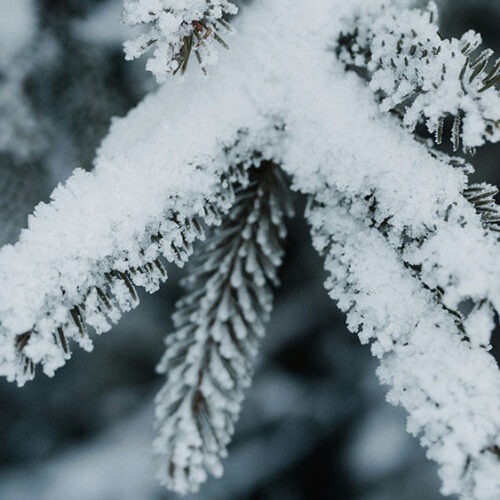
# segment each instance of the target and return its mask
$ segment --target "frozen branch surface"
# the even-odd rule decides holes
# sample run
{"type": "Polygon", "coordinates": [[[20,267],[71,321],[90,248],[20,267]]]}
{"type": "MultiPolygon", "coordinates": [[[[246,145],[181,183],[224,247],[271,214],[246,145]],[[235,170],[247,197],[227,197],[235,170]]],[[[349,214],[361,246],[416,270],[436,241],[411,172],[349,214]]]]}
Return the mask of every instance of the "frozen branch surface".
{"type": "Polygon", "coordinates": [[[225,16],[238,13],[236,6],[228,0],[124,0],[124,17],[126,22],[133,26],[140,25],[147,27],[146,31],[133,40],[126,42],[124,47],[127,59],[134,59],[151,52],[146,66],[156,77],[159,82],[163,82],[168,74],[186,70],[191,52],[194,52],[200,66],[203,70],[207,65],[216,62],[218,57],[217,45],[228,48],[223,38],[231,29],[228,23],[224,20],[225,16]]]}
{"type": "Polygon", "coordinates": [[[389,2],[370,2],[369,6],[363,5],[351,19],[346,20],[339,49],[341,59],[351,65],[368,70],[370,77],[370,86],[375,91],[381,91],[384,97],[380,109],[387,111],[403,106],[404,123],[413,130],[420,121],[424,122],[440,144],[443,136],[444,119],[449,116],[454,118],[451,133],[453,145],[456,151],[461,143],[467,151],[489,142],[498,142],[500,138],[500,94],[496,88],[500,80],[500,59],[490,63],[494,51],[487,49],[479,51],[482,41],[480,34],[470,30],[459,39],[444,40],[439,32],[437,6],[431,1],[427,10],[411,9],[404,11],[389,2]]]}
{"type": "Polygon", "coordinates": [[[273,292],[271,287],[278,284],[277,271],[282,262],[283,252],[282,244],[287,232],[283,218],[292,212],[288,190],[279,168],[270,162],[250,171],[250,179],[242,182],[236,194],[235,204],[221,226],[213,229],[204,247],[199,249],[201,256],[184,281],[189,291],[179,302],[174,317],[175,331],[166,337],[167,349],[159,369],[166,374],[166,383],[157,397],[156,421],[159,432],[154,444],[159,458],[159,481],[170,488],[183,493],[197,490],[209,473],[217,477],[223,473],[221,459],[227,455],[227,448],[240,412],[244,389],[250,385],[254,362],[272,307],[273,292]]]}
{"type": "MultiPolygon", "coordinates": [[[[326,267],[332,276],[326,284],[342,309],[348,312],[348,324],[381,360],[380,379],[390,387],[389,400],[407,408],[410,432],[419,433],[430,457],[438,463],[445,493],[456,493],[467,499],[494,500],[500,496],[500,374],[489,351],[494,312],[500,310],[499,243],[465,195],[468,180],[464,171],[415,140],[394,118],[382,114],[364,80],[346,71],[331,49],[345,27],[341,22],[367,6],[365,1],[254,1],[235,23],[239,36],[232,38],[231,49],[207,80],[188,74],[182,85],[166,84],[126,117],[116,121],[101,148],[92,173],[77,171],[66,184],[55,189],[49,205],[39,205],[17,244],[0,250],[0,373],[21,383],[30,378],[34,364],[40,363],[49,375],[70,356],[57,333],[91,348],[83,326],[87,322],[100,333],[136,302],[135,284],[153,291],[165,277],[155,261],[162,256],[181,265],[191,252],[190,243],[200,235],[192,222],[198,218],[215,223],[206,206],[226,212],[234,200],[227,190],[231,167],[248,161],[255,151],[280,165],[293,179],[293,188],[312,197],[309,213],[316,248],[326,255],[326,267]],[[472,313],[463,318],[459,307],[472,301],[472,313]],[[277,30],[284,24],[294,29],[277,30]]],[[[464,143],[469,146],[482,144],[483,135],[471,135],[465,134],[464,143]]],[[[402,16],[395,23],[411,17],[400,2],[391,2],[402,16]]],[[[497,99],[492,97],[487,112],[500,113],[497,99]]],[[[437,116],[443,111],[430,101],[429,116],[437,116]]],[[[462,93],[454,94],[457,107],[463,106],[462,93]]],[[[380,8],[381,1],[375,0],[369,8],[380,8]]]]}

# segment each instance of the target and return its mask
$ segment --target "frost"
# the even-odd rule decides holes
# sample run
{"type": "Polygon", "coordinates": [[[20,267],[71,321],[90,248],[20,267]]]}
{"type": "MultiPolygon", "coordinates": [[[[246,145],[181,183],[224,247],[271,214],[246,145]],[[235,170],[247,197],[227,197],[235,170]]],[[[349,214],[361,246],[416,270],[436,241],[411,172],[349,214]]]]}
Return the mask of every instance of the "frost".
{"type": "Polygon", "coordinates": [[[430,132],[435,134],[438,142],[442,141],[444,120],[448,116],[455,117],[451,132],[455,151],[462,142],[465,149],[470,150],[487,142],[498,142],[500,138],[500,96],[495,86],[499,81],[500,59],[488,65],[493,52],[489,50],[477,51],[482,42],[480,35],[472,31],[465,33],[461,39],[444,40],[438,30],[436,5],[431,1],[426,10],[412,9],[401,11],[396,2],[377,0],[357,12],[343,29],[340,57],[347,63],[362,68],[366,68],[371,75],[371,88],[375,91],[381,91],[384,96],[380,109],[387,111],[396,109],[402,112],[405,125],[413,130],[420,121],[425,122],[430,132]]]}
{"type": "MultiPolygon", "coordinates": [[[[500,376],[495,360],[474,342],[463,342],[454,319],[435,300],[433,294],[416,280],[399,255],[376,229],[355,218],[343,207],[341,197],[336,203],[311,208],[310,217],[318,249],[323,252],[325,239],[333,241],[326,251],[326,268],[330,275],[326,285],[334,299],[339,300],[339,306],[348,313],[348,327],[358,333],[363,342],[372,341],[372,352],[382,360],[378,373],[380,380],[391,387],[387,397],[390,403],[402,405],[409,412],[408,429],[412,434],[421,436],[421,443],[428,448],[428,457],[439,462],[444,494],[461,492],[464,498],[492,499],[498,496],[500,485],[497,474],[492,472],[485,485],[485,471],[497,461],[496,450],[500,441],[500,400],[493,396],[500,392],[500,376]]],[[[472,316],[465,327],[484,327],[472,316]]],[[[485,327],[493,327],[490,317],[485,327]]]]}
{"type": "MultiPolygon", "coordinates": [[[[39,204],[17,244],[0,250],[0,373],[21,383],[32,377],[35,363],[41,363],[48,375],[64,363],[74,342],[91,349],[85,323],[103,332],[127,310],[137,305],[136,285],[153,292],[167,276],[161,260],[183,265],[191,254],[193,241],[204,237],[200,224],[220,225],[217,242],[236,238],[242,243],[236,255],[238,265],[216,253],[205,260],[201,272],[216,271],[186,302],[192,307],[167,340],[167,353],[161,366],[167,373],[167,383],[157,400],[158,435],[154,448],[164,458],[160,480],[179,491],[195,490],[210,472],[217,477],[249,377],[272,297],[266,282],[272,282],[281,259],[278,242],[286,233],[277,209],[279,198],[272,198],[249,215],[246,226],[233,231],[227,221],[243,221],[232,185],[258,163],[274,162],[290,177],[292,188],[310,198],[307,213],[315,247],[325,255],[329,292],[347,314],[347,324],[380,360],[379,378],[389,386],[389,400],[408,410],[408,431],[419,435],[431,458],[438,463],[445,493],[456,493],[467,499],[494,500],[500,496],[500,374],[489,349],[494,314],[500,311],[499,243],[495,233],[499,219],[490,186],[469,184],[469,166],[437,151],[402,128],[398,119],[383,112],[374,100],[373,89],[387,90],[387,97],[412,91],[424,55],[392,64],[370,68],[376,76],[371,89],[359,76],[345,70],[346,52],[336,57],[331,45],[353,26],[341,21],[362,15],[360,43],[383,39],[382,62],[398,52],[398,36],[414,26],[417,39],[428,37],[443,49],[428,61],[433,70],[419,83],[431,85],[405,121],[412,125],[424,115],[432,128],[438,126],[440,112],[464,111],[461,137],[467,148],[484,143],[484,119],[500,113],[500,105],[493,86],[480,93],[473,78],[464,91],[450,92],[468,56],[451,52],[460,42],[440,40],[428,11],[406,10],[407,2],[392,2],[381,15],[380,2],[319,0],[290,2],[256,0],[236,24],[239,34],[208,80],[186,78],[181,85],[163,85],[126,117],[115,121],[96,158],[94,172],[76,171],[64,186],[56,188],[49,204],[39,204]],[[442,85],[448,99],[438,100],[442,71],[438,72],[438,90],[432,84],[441,57],[449,67],[442,85]],[[201,412],[200,401],[208,401],[214,412],[201,412]],[[272,207],[269,218],[261,219],[258,215],[264,207],[272,207]],[[200,378],[200,367],[213,376],[200,378]],[[276,32],[283,24],[295,27],[276,32]]],[[[167,56],[157,76],[174,71],[180,30],[193,30],[206,11],[160,1],[125,3],[131,23],[152,22],[152,29],[176,35],[172,51],[159,54],[153,65],[167,56]]],[[[224,3],[213,3],[213,19],[222,17],[224,3]]],[[[369,64],[362,53],[355,53],[355,65],[369,64]]],[[[205,7],[207,3],[191,1],[189,7],[205,7]]]]}
{"type": "Polygon", "coordinates": [[[151,51],[146,68],[154,74],[159,82],[165,81],[167,74],[175,73],[179,70],[185,72],[191,51],[194,52],[201,68],[205,71],[205,67],[216,62],[218,55],[216,45],[228,47],[219,33],[223,36],[232,30],[223,18],[227,15],[236,14],[237,7],[228,0],[124,0],[124,13],[125,21],[132,26],[139,25],[151,25],[148,31],[129,41],[125,42],[124,46],[127,59],[135,59],[151,51]]]}
{"type": "Polygon", "coordinates": [[[185,281],[188,293],[178,304],[173,318],[176,331],[166,337],[167,350],[159,368],[166,374],[167,381],[158,396],[156,417],[158,432],[154,445],[159,458],[158,477],[161,483],[180,493],[198,490],[200,484],[206,480],[208,473],[218,478],[222,472],[221,459],[227,455],[227,447],[239,414],[244,389],[250,385],[253,363],[263,331],[259,324],[267,319],[272,306],[271,284],[277,284],[276,267],[281,264],[283,253],[281,244],[285,234],[278,235],[286,213],[290,214],[291,210],[287,192],[282,192],[283,181],[277,165],[257,162],[251,172],[250,184],[245,178],[239,180],[243,185],[237,194],[235,204],[221,227],[213,230],[203,249],[202,260],[191,269],[185,281]],[[266,221],[271,238],[259,242],[259,227],[266,221]],[[271,251],[276,265],[266,265],[266,257],[270,250],[267,243],[276,239],[276,245],[271,251]],[[245,264],[250,257],[249,246],[254,248],[257,264],[247,271],[245,264]],[[271,196],[280,199],[280,203],[270,205],[271,196]]]}

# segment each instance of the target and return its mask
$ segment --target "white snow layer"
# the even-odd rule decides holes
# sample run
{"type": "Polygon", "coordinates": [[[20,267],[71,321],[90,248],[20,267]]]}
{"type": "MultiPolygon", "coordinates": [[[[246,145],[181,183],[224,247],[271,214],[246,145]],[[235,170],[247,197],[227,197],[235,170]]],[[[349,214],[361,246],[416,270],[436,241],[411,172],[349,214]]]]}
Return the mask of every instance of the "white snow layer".
{"type": "MultiPolygon", "coordinates": [[[[254,1],[236,22],[238,35],[231,40],[231,49],[205,79],[189,73],[180,86],[176,81],[164,85],[124,118],[116,121],[99,151],[92,174],[77,170],[65,185],[54,190],[51,203],[39,205],[17,244],[0,250],[0,373],[21,383],[29,377],[18,361],[16,338],[30,331],[25,351],[50,374],[69,357],[53,337],[58,326],[71,324],[71,309],[81,303],[80,315],[100,332],[108,328],[95,289],[105,285],[104,274],[146,265],[162,255],[173,261],[172,243],[195,238],[179,221],[202,214],[207,200],[218,202],[221,175],[229,163],[224,148],[236,145],[232,155],[243,159],[254,150],[261,150],[266,158],[277,158],[293,179],[293,188],[314,197],[319,206],[309,210],[316,248],[327,251],[328,286],[342,309],[348,311],[348,326],[366,341],[373,341],[373,351],[381,360],[380,379],[391,386],[389,401],[403,405],[409,411],[409,431],[420,434],[430,456],[439,463],[444,493],[459,493],[466,499],[491,500],[500,498],[500,414],[500,374],[488,351],[492,309],[500,310],[500,269],[497,240],[483,229],[478,215],[460,193],[467,181],[464,173],[431,156],[425,146],[414,141],[392,118],[381,115],[370,90],[356,75],[347,74],[331,49],[342,28],[340,19],[365,3],[361,0],[254,1]],[[452,318],[428,289],[442,288],[444,305],[452,309],[469,299],[486,304],[466,326],[479,326],[480,331],[467,331],[470,342],[463,341],[452,318]],[[271,134],[275,126],[285,123],[285,133],[271,134]],[[422,269],[417,278],[404,263],[422,269]],[[163,242],[155,244],[151,237],[162,232],[163,242]],[[376,201],[376,209],[369,211],[370,201],[376,201]]],[[[122,310],[135,305],[115,279],[113,292],[122,310]]],[[[90,340],[80,336],[77,328],[67,327],[66,334],[90,349],[90,340]]],[[[162,276],[158,276],[145,285],[154,290],[162,276]]],[[[120,312],[112,312],[109,319],[117,320],[120,312]]]]}
{"type": "Polygon", "coordinates": [[[226,43],[219,33],[224,37],[230,30],[229,25],[224,21],[223,16],[237,13],[237,7],[228,0],[160,0],[124,0],[124,17],[126,22],[133,26],[142,26],[147,27],[147,31],[124,43],[126,58],[131,60],[150,52],[146,68],[154,74],[159,82],[163,82],[169,74],[181,68],[187,53],[194,52],[201,67],[205,68],[209,64],[214,64],[218,58],[217,44],[226,47],[226,43]]]}
{"type": "Polygon", "coordinates": [[[459,39],[442,39],[437,22],[438,14],[436,4],[430,1],[427,9],[401,9],[385,1],[385,8],[380,9],[380,2],[370,2],[369,6],[363,5],[351,19],[346,19],[343,31],[354,35],[354,41],[349,50],[341,50],[341,58],[350,64],[367,68],[372,75],[370,85],[373,91],[382,91],[384,96],[380,108],[385,111],[404,105],[404,122],[412,131],[420,121],[425,123],[430,132],[436,135],[438,142],[442,141],[444,117],[453,116],[452,139],[455,150],[462,144],[466,150],[481,146],[487,142],[500,142],[500,95],[495,87],[500,69],[497,62],[487,65],[493,54],[492,50],[478,50],[482,42],[481,36],[473,31],[468,31],[459,39]]]}

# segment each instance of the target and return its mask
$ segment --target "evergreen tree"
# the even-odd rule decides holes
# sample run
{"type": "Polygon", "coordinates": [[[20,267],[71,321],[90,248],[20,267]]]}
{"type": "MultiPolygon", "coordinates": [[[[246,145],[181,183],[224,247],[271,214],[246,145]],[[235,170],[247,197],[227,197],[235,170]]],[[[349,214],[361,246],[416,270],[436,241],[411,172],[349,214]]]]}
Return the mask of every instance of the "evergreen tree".
{"type": "MultiPolygon", "coordinates": [[[[179,77],[183,83],[167,82],[122,119],[116,120],[99,148],[92,171],[79,169],[52,193],[49,203],[38,204],[16,244],[0,250],[0,374],[21,385],[33,378],[38,364],[49,377],[68,361],[75,343],[90,351],[93,345],[87,326],[102,334],[139,303],[138,286],[154,293],[167,278],[168,263],[183,267],[195,250],[199,259],[185,277],[188,290],[174,315],[175,332],[166,335],[167,350],[159,367],[167,381],[157,397],[157,451],[160,483],[178,492],[197,491],[209,474],[219,476],[262,335],[272,308],[272,286],[277,285],[286,231],[284,217],[292,214],[290,191],[307,198],[306,214],[314,247],[324,258],[328,292],[347,317],[347,325],[379,360],[378,378],[389,387],[388,400],[408,411],[408,431],[420,437],[429,457],[438,463],[444,493],[480,500],[492,500],[500,497],[500,374],[491,350],[491,335],[500,306],[499,213],[493,185],[472,181],[469,156],[485,144],[500,142],[500,64],[474,31],[448,40],[440,34],[436,4],[405,0],[285,2],[256,0],[233,21],[237,8],[227,0],[125,0],[124,20],[144,31],[124,46],[128,60],[147,54],[147,67],[160,82],[179,77]],[[228,48],[216,67],[206,68],[217,60],[217,47],[228,48]],[[449,135],[454,155],[442,146],[449,135]],[[226,42],[232,23],[238,34],[226,42]],[[193,52],[198,64],[189,64],[193,52]]],[[[0,142],[6,156],[31,167],[44,164],[44,150],[35,140],[0,142]]],[[[7,95],[20,95],[30,68],[5,57],[7,95]]],[[[44,137],[23,100],[13,115],[28,136],[44,137]]],[[[103,113],[91,98],[84,110],[91,115],[103,113]]],[[[106,85],[104,77],[94,92],[102,97],[106,85]]],[[[95,136],[74,139],[95,144],[95,136]]],[[[47,118],[56,131],[58,120],[47,118]]],[[[22,50],[35,42],[24,40],[22,50]]]]}

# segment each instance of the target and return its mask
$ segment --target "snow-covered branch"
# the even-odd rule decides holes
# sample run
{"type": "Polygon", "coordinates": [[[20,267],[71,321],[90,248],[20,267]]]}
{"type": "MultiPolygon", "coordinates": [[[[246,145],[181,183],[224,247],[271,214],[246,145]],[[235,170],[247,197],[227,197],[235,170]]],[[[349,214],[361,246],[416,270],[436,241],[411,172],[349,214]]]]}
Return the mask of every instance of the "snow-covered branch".
{"type": "MultiPolygon", "coordinates": [[[[439,464],[444,494],[459,493],[465,498],[494,499],[500,488],[500,477],[498,473],[498,453],[500,442],[500,402],[497,396],[500,391],[500,374],[495,361],[478,344],[465,341],[452,316],[437,303],[432,292],[422,286],[381,233],[369,224],[366,218],[358,219],[352,215],[350,205],[330,192],[327,203],[311,207],[309,215],[317,248],[327,256],[325,264],[330,276],[326,283],[332,297],[347,314],[348,327],[354,332],[358,332],[363,342],[373,341],[372,351],[382,360],[378,373],[381,382],[390,386],[388,401],[401,405],[409,412],[408,429],[412,434],[421,436],[421,443],[428,448],[428,456],[439,464]]],[[[487,335],[492,325],[488,310],[483,318],[473,324],[476,328],[484,325],[486,332],[476,330],[466,333],[476,335],[487,335]]]]}
{"type": "MultiPolygon", "coordinates": [[[[162,87],[125,118],[116,121],[100,150],[93,173],[77,171],[65,185],[56,189],[49,204],[39,206],[17,245],[0,250],[0,372],[21,383],[31,376],[32,363],[42,362],[47,374],[64,363],[70,338],[89,348],[84,322],[103,332],[137,301],[136,284],[153,291],[166,276],[159,257],[183,265],[199,232],[197,219],[213,224],[219,220],[207,207],[226,213],[235,202],[231,189],[235,165],[247,169],[258,151],[262,160],[277,163],[292,178],[292,188],[313,200],[308,212],[316,248],[325,254],[331,293],[348,316],[349,327],[365,342],[372,341],[372,350],[382,363],[379,375],[390,387],[390,399],[409,410],[409,430],[420,433],[430,455],[440,466],[445,491],[480,500],[494,500],[500,495],[499,369],[488,352],[494,313],[500,311],[500,245],[494,233],[485,227],[499,218],[490,187],[469,185],[469,167],[431,149],[402,127],[397,117],[381,113],[365,81],[345,69],[346,57],[377,75],[372,87],[385,90],[389,99],[405,83],[409,93],[418,82],[429,86],[414,101],[406,122],[413,126],[423,115],[432,131],[437,131],[442,114],[462,112],[461,140],[468,149],[497,138],[496,127],[489,133],[485,123],[500,113],[500,103],[493,84],[484,90],[476,86],[487,77],[481,62],[472,69],[459,41],[442,41],[428,11],[405,10],[406,1],[383,2],[314,0],[297,2],[256,0],[237,23],[238,32],[230,51],[207,82],[187,78],[183,85],[162,87]],[[360,20],[355,43],[340,51],[340,61],[330,47],[342,34],[351,32],[341,19],[356,19],[360,20]],[[374,44],[380,49],[381,64],[370,62],[374,44]],[[406,36],[418,40],[415,52],[406,36]],[[277,31],[276,27],[287,24],[295,28],[277,31]],[[439,88],[448,99],[439,98],[439,88]]],[[[226,428],[217,427],[218,445],[206,447],[194,432],[178,448],[173,437],[180,428],[176,406],[180,379],[176,365],[181,329],[173,336],[166,355],[167,384],[159,400],[160,437],[155,446],[163,455],[175,454],[175,464],[163,463],[170,485],[181,491],[203,480],[206,471],[217,472],[237,411],[231,409],[226,428]],[[186,473],[178,465],[195,465],[186,473]]],[[[196,313],[185,320],[201,334],[195,341],[198,351],[180,358],[190,370],[192,392],[206,387],[195,376],[208,337],[216,339],[222,330],[200,329],[196,313]]],[[[248,371],[238,372],[240,378],[221,408],[238,408],[248,371]]],[[[211,294],[193,301],[206,320],[211,294]]],[[[192,31],[194,17],[182,19],[192,31]]],[[[183,417],[190,414],[189,398],[183,417]]],[[[176,57],[180,45],[168,57],[176,57]]]]}
{"type": "Polygon", "coordinates": [[[215,62],[218,56],[216,45],[229,48],[223,38],[232,31],[224,17],[238,13],[236,6],[228,0],[125,0],[124,5],[125,21],[132,26],[139,25],[147,25],[149,29],[134,39],[125,43],[125,51],[127,59],[134,59],[151,51],[152,55],[148,58],[147,69],[153,73],[159,82],[164,81],[169,73],[185,72],[192,52],[194,53],[201,68],[205,71],[206,66],[215,62]]]}
{"type": "Polygon", "coordinates": [[[416,9],[401,9],[396,2],[375,1],[359,9],[355,15],[347,20],[340,38],[338,51],[341,58],[346,64],[368,71],[371,89],[382,92],[381,110],[398,110],[404,115],[404,124],[413,130],[419,122],[423,121],[438,143],[442,142],[446,116],[454,117],[450,132],[455,151],[462,143],[465,150],[471,150],[488,142],[498,142],[500,138],[500,94],[496,88],[500,80],[500,59],[490,63],[494,51],[488,49],[478,52],[482,40],[480,35],[472,31],[465,33],[461,39],[444,39],[439,32],[437,7],[432,1],[426,10],[416,9]]]}
{"type": "Polygon", "coordinates": [[[278,166],[271,163],[256,164],[257,168],[250,170],[250,180],[243,179],[233,207],[220,227],[211,231],[210,237],[204,247],[198,250],[201,257],[185,279],[189,292],[179,303],[173,319],[177,330],[166,338],[167,350],[159,368],[168,378],[157,398],[157,416],[158,436],[155,441],[155,449],[159,457],[159,478],[161,483],[180,493],[198,490],[209,474],[220,476],[222,472],[221,459],[227,455],[226,448],[234,431],[234,425],[240,412],[244,389],[250,385],[254,359],[258,351],[260,340],[264,334],[264,325],[272,309],[272,285],[278,285],[277,269],[281,264],[283,255],[282,242],[286,235],[284,216],[292,213],[287,187],[278,166]]]}
{"type": "Polygon", "coordinates": [[[21,384],[33,377],[35,364],[42,363],[45,373],[51,375],[71,356],[69,340],[73,340],[85,349],[91,350],[92,344],[87,333],[86,325],[93,327],[97,333],[105,332],[127,311],[139,304],[137,285],[151,293],[168,277],[160,258],[182,266],[191,254],[194,240],[203,236],[202,221],[210,225],[219,222],[219,214],[231,207],[232,197],[226,164],[248,154],[247,148],[255,145],[245,133],[235,133],[233,148],[205,160],[205,167],[193,164],[161,171],[146,168],[138,175],[135,168],[127,173],[123,167],[118,170],[109,164],[92,172],[77,171],[65,186],[61,186],[53,193],[51,205],[39,204],[29,222],[29,229],[22,233],[20,242],[14,247],[5,246],[0,255],[8,264],[3,276],[14,281],[14,288],[24,290],[24,294],[6,294],[2,307],[3,314],[7,316],[2,322],[1,374],[21,384]]]}

